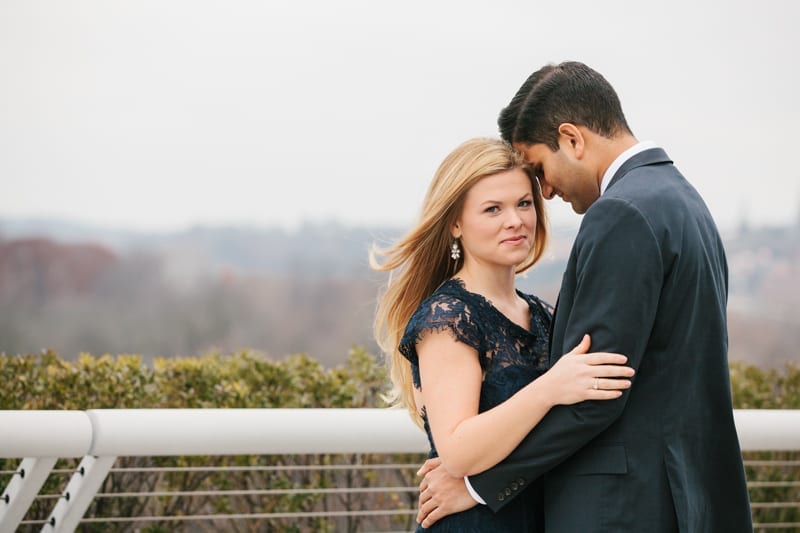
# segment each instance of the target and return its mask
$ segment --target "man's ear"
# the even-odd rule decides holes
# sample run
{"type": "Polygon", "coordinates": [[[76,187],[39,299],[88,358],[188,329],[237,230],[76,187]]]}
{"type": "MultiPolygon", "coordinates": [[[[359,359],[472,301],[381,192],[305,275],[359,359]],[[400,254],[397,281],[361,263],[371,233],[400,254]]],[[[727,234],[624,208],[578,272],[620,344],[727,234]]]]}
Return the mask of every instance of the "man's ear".
{"type": "Polygon", "coordinates": [[[571,123],[563,123],[558,127],[559,137],[559,144],[562,148],[569,147],[572,151],[577,159],[581,159],[583,157],[585,146],[585,139],[582,131],[575,125],[571,123]]]}

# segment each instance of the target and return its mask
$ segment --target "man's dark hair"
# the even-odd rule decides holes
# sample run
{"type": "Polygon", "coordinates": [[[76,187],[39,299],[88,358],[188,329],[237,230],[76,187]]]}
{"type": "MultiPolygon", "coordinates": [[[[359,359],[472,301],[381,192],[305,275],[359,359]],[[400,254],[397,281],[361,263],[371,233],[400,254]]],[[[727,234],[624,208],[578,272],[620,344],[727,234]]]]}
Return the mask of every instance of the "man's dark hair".
{"type": "Polygon", "coordinates": [[[571,123],[577,126],[583,126],[600,135],[611,138],[620,133],[631,133],[615,90],[602,75],[582,63],[573,61],[547,65],[530,75],[498,117],[498,124],[502,138],[509,143],[545,144],[554,151],[558,150],[558,126],[563,123],[571,123]]]}

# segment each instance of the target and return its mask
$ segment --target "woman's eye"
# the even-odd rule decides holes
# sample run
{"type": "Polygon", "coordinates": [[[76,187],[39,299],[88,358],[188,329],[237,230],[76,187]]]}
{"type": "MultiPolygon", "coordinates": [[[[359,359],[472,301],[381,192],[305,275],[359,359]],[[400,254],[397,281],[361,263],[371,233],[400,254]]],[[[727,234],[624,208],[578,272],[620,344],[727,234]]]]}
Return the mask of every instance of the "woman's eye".
{"type": "Polygon", "coordinates": [[[496,206],[491,206],[487,208],[486,208],[485,212],[490,213],[494,213],[498,211],[500,207],[496,206]]]}
{"type": "Polygon", "coordinates": [[[532,204],[532,200],[523,200],[519,202],[519,207],[530,207],[532,204]]]}

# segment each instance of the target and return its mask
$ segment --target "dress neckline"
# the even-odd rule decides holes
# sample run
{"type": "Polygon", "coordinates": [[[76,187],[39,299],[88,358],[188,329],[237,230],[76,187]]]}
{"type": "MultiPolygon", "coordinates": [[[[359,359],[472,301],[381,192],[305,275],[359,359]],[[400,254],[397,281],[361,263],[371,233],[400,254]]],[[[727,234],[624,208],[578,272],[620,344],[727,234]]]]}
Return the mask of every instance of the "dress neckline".
{"type": "Polygon", "coordinates": [[[466,289],[464,281],[456,277],[448,279],[442,286],[450,284],[455,286],[462,292],[476,299],[489,308],[504,321],[512,327],[527,335],[533,334],[534,310],[534,301],[516,287],[515,291],[527,304],[529,309],[528,328],[523,327],[511,319],[497,308],[490,300],[481,294],[466,289]]]}

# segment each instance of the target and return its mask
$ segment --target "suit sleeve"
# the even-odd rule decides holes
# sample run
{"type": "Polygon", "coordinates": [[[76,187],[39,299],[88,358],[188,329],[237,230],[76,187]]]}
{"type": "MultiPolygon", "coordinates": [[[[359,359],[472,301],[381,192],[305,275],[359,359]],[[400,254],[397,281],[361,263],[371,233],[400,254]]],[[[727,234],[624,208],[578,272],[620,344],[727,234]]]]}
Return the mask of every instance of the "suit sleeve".
{"type": "MultiPolygon", "coordinates": [[[[571,350],[587,332],[592,336],[591,351],[606,351],[624,353],[628,358],[628,364],[638,370],[649,338],[659,300],[664,274],[661,252],[648,220],[633,206],[623,200],[608,198],[598,202],[586,214],[573,248],[574,271],[567,270],[566,275],[574,285],[574,301],[563,317],[557,309],[555,329],[563,328],[564,334],[553,337],[559,345],[552,345],[552,360],[571,350]]],[[[533,481],[565,460],[609,426],[621,415],[628,398],[627,390],[619,400],[588,401],[568,406],[555,406],[504,461],[487,471],[470,477],[470,484],[495,512],[506,504],[519,492],[505,490],[515,483],[533,481]]]]}

